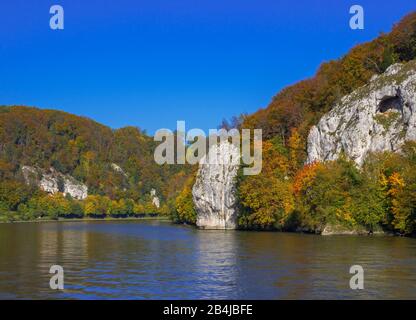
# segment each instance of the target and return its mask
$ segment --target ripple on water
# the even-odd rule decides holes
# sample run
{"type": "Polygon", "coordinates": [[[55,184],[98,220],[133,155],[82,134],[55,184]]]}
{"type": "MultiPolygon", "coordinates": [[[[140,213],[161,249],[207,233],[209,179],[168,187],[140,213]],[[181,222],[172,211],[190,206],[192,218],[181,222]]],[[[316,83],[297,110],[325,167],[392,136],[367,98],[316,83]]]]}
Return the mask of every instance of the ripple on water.
{"type": "Polygon", "coordinates": [[[416,298],[416,239],[381,237],[323,237],[308,235],[265,232],[201,231],[194,228],[153,221],[131,222],[114,222],[47,223],[25,224],[0,224],[2,239],[0,243],[0,299],[26,298],[103,299],[356,299],[380,299],[416,298]],[[49,267],[54,264],[62,265],[65,270],[65,292],[57,292],[49,289],[49,267]],[[365,272],[365,291],[352,291],[349,287],[349,267],[356,264],[363,265],[365,272]]]}

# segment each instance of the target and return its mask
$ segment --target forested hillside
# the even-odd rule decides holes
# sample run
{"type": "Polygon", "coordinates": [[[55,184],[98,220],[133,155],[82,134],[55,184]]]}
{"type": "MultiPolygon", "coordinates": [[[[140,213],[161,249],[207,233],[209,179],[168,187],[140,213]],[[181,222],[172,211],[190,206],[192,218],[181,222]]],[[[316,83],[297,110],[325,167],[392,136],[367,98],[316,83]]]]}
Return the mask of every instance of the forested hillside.
{"type": "Polygon", "coordinates": [[[0,110],[0,208],[4,219],[21,218],[31,219],[35,216],[49,215],[54,217],[59,216],[88,214],[94,216],[141,214],[145,212],[169,212],[168,204],[172,202],[178,186],[180,187],[186,178],[187,166],[159,166],[154,162],[153,151],[156,145],[153,139],[136,127],[129,127],[113,130],[89,119],[58,111],[16,106],[9,107],[3,106],[0,110]],[[57,194],[51,197],[42,192],[36,187],[26,185],[22,175],[22,166],[30,166],[45,169],[53,168],[61,173],[70,175],[88,186],[89,197],[82,202],[57,194]],[[162,207],[158,209],[152,205],[150,193],[153,188],[161,199],[162,207]],[[122,169],[115,171],[114,165],[122,169]]]}
{"type": "MultiPolygon", "coordinates": [[[[405,63],[416,58],[416,11],[404,17],[388,34],[382,34],[374,40],[354,47],[340,59],[323,63],[314,77],[299,82],[284,89],[275,96],[268,107],[250,115],[244,115],[234,118],[230,125],[225,121],[222,126],[227,128],[235,126],[238,128],[263,129],[263,172],[256,176],[240,176],[238,187],[241,207],[240,214],[240,228],[299,230],[318,232],[330,223],[348,229],[375,230],[381,228],[403,234],[410,234],[416,232],[416,142],[408,142],[402,154],[377,154],[369,158],[360,171],[353,162],[345,158],[336,161],[306,165],[307,137],[312,126],[344,96],[367,83],[373,75],[382,73],[391,65],[398,62],[405,63]]],[[[189,203],[192,198],[191,189],[187,185],[178,199],[177,203],[182,212],[183,220],[194,222],[195,210],[189,203]]]]}
{"type": "Polygon", "coordinates": [[[358,170],[353,162],[346,159],[304,166],[306,154],[306,141],[310,128],[345,95],[366,84],[374,74],[381,74],[392,64],[398,62],[406,62],[416,58],[416,11],[401,19],[389,34],[383,34],[373,41],[356,46],[342,58],[322,64],[315,76],[283,89],[272,101],[268,107],[245,118],[242,127],[247,128],[262,128],[265,141],[264,146],[264,165],[262,174],[258,176],[242,177],[239,188],[243,213],[240,219],[242,227],[315,230],[322,230],[326,224],[330,223],[343,225],[348,228],[364,227],[369,231],[380,227],[401,233],[411,233],[415,231],[416,223],[416,161],[416,143],[408,143],[403,154],[386,154],[376,155],[367,161],[362,170],[358,170]]]}

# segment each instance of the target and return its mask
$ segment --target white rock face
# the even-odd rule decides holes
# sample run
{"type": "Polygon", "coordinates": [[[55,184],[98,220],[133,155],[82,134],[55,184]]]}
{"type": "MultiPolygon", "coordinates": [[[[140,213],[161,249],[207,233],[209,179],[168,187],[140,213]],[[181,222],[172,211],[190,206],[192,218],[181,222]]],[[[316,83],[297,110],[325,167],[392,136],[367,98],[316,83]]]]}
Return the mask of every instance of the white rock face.
{"type": "Polygon", "coordinates": [[[72,177],[67,175],[68,176],[63,176],[64,182],[63,187],[64,185],[64,189],[63,191],[64,195],[69,194],[72,198],[80,200],[84,200],[88,195],[88,187],[84,184],[78,181],[72,177]]]}
{"type": "Polygon", "coordinates": [[[23,166],[21,169],[26,183],[36,185],[44,191],[48,193],[53,194],[61,192],[65,195],[69,194],[72,198],[80,200],[84,200],[88,195],[88,188],[87,186],[68,175],[65,175],[59,172],[52,168],[48,171],[38,168],[27,166],[23,166]]]}
{"type": "Polygon", "coordinates": [[[128,176],[120,166],[115,163],[111,163],[111,168],[116,172],[121,174],[125,177],[127,178],[128,176]]]}
{"type": "Polygon", "coordinates": [[[343,153],[356,162],[358,166],[362,165],[368,153],[373,152],[390,151],[395,152],[400,150],[402,144],[407,140],[416,140],[416,62],[412,61],[404,65],[396,64],[389,67],[384,74],[373,77],[367,85],[358,89],[346,96],[328,113],[322,117],[317,126],[312,127],[308,139],[308,163],[318,161],[335,160],[343,153]]]}
{"type": "Polygon", "coordinates": [[[160,207],[160,200],[158,196],[156,194],[156,190],[154,189],[152,189],[150,193],[150,195],[152,198],[152,203],[155,207],[159,209],[160,207]]]}
{"type": "Polygon", "coordinates": [[[224,142],[211,148],[207,156],[203,157],[200,162],[199,169],[196,181],[193,187],[193,197],[194,203],[197,213],[197,227],[204,229],[237,229],[237,215],[236,182],[236,178],[239,166],[240,156],[239,150],[229,142],[224,142]]]}

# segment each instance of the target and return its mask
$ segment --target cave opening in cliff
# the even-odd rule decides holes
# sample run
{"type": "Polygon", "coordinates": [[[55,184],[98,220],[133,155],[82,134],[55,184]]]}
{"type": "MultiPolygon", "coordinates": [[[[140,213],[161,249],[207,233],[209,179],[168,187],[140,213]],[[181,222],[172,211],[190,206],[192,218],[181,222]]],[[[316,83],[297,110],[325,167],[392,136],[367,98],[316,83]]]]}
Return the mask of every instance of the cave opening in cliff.
{"type": "Polygon", "coordinates": [[[379,104],[378,110],[380,113],[384,113],[390,111],[397,111],[401,113],[403,109],[403,104],[402,100],[400,96],[397,95],[393,97],[388,97],[381,100],[379,104]]]}

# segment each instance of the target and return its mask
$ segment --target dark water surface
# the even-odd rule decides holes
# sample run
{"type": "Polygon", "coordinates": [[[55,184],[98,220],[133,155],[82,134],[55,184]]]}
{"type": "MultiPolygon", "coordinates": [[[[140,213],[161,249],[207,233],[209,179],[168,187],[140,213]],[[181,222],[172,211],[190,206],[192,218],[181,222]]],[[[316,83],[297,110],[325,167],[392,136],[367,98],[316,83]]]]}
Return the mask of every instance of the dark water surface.
{"type": "Polygon", "coordinates": [[[0,224],[0,299],[40,299],[44,298],[73,299],[309,299],[416,298],[416,239],[388,237],[360,237],[348,236],[326,237],[286,233],[227,231],[203,231],[159,221],[107,222],[93,222],[0,224]],[[362,265],[365,271],[365,291],[354,291],[349,288],[349,267],[357,264],[362,265]],[[60,292],[49,289],[49,267],[57,264],[63,266],[65,273],[65,290],[60,292]]]}

